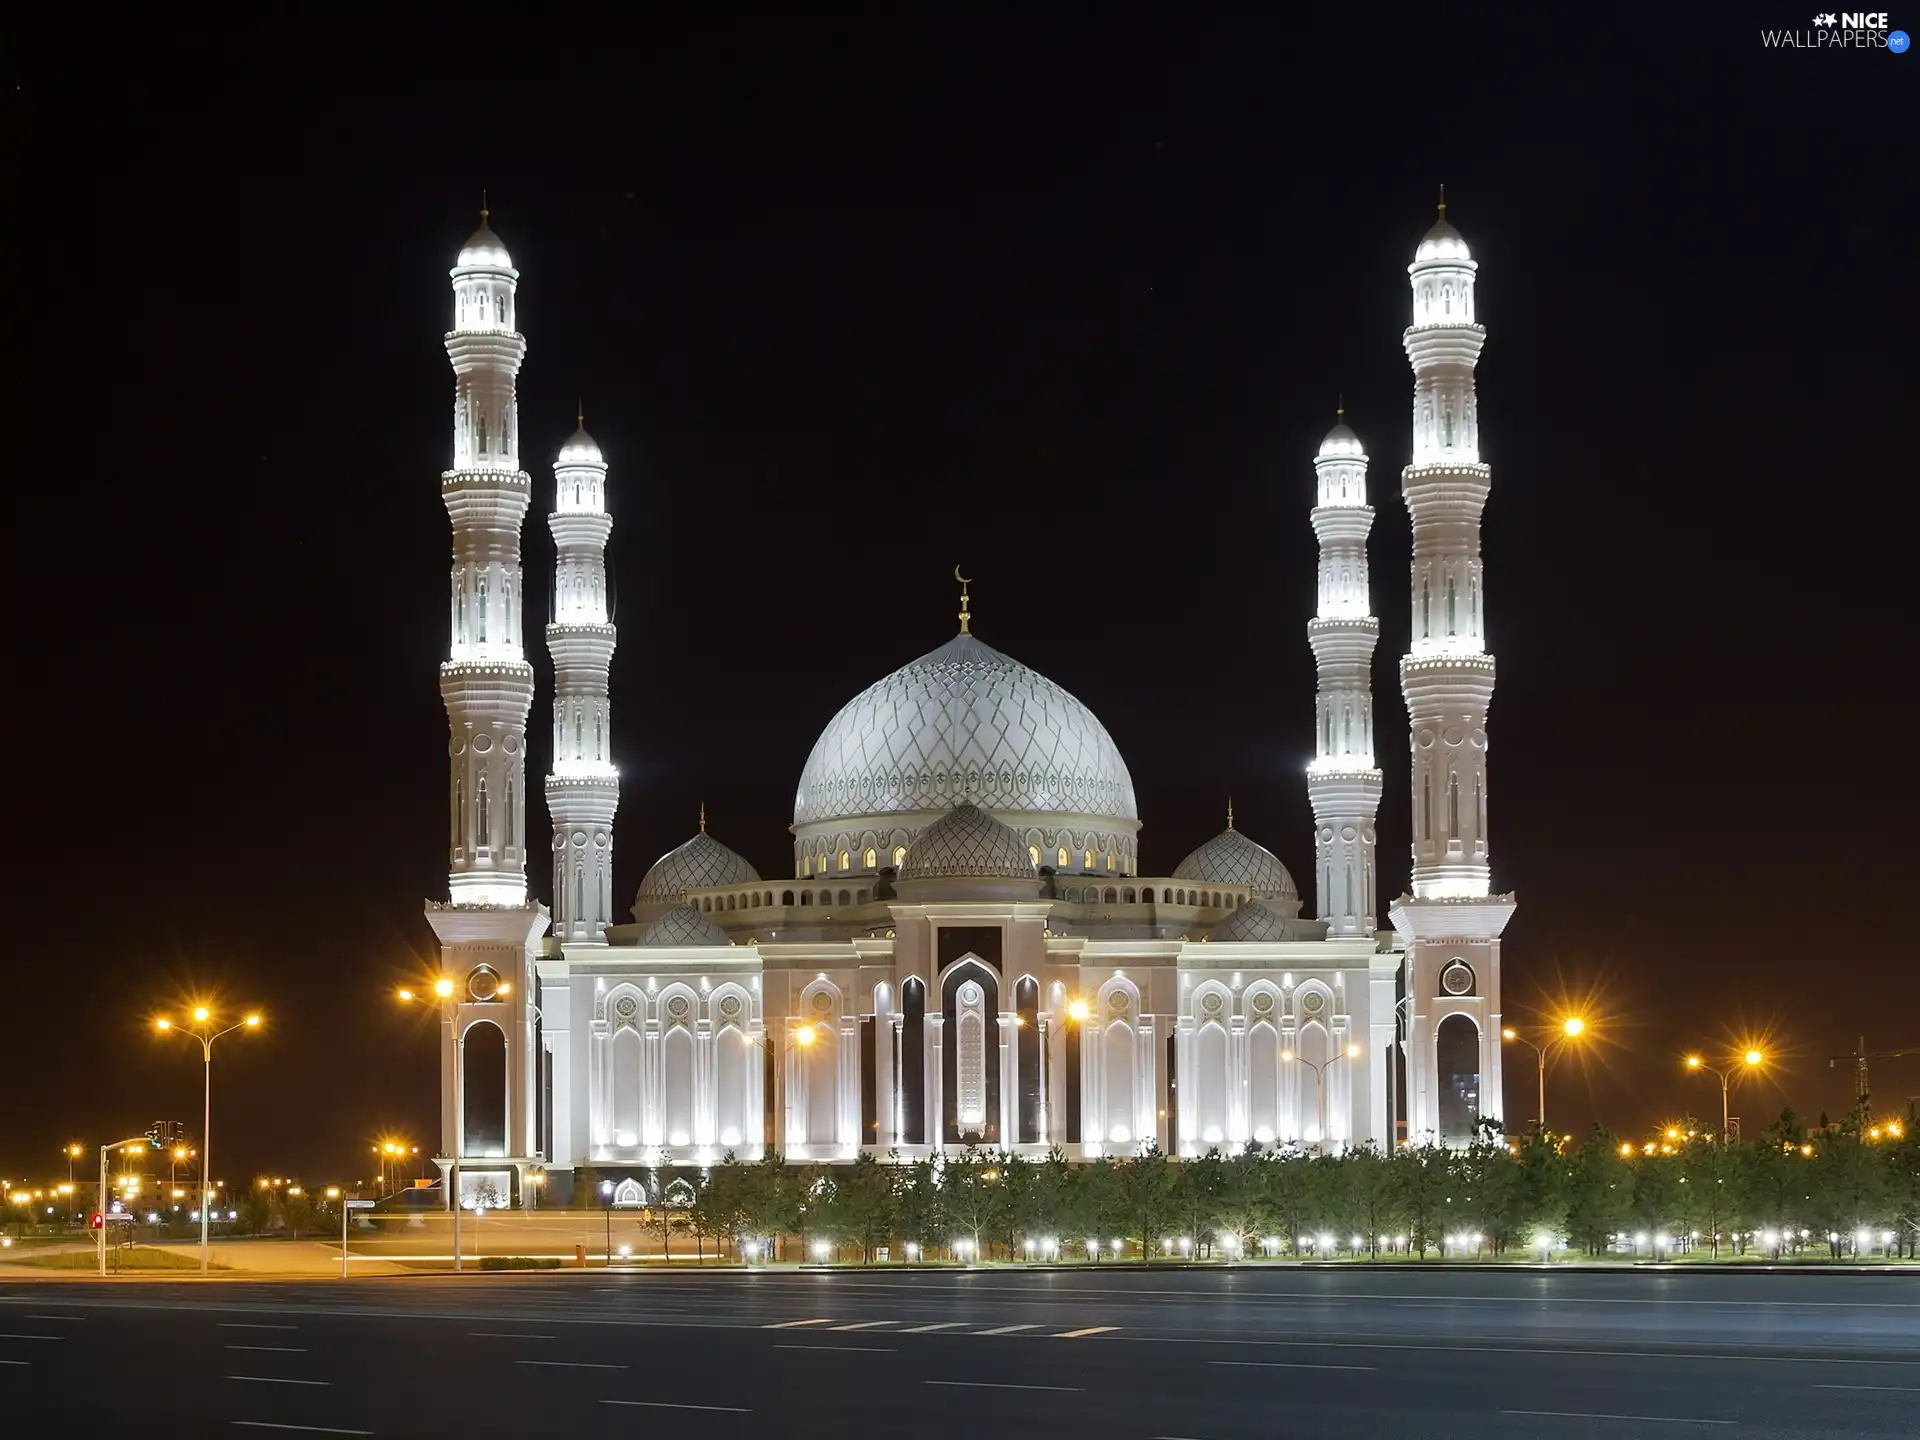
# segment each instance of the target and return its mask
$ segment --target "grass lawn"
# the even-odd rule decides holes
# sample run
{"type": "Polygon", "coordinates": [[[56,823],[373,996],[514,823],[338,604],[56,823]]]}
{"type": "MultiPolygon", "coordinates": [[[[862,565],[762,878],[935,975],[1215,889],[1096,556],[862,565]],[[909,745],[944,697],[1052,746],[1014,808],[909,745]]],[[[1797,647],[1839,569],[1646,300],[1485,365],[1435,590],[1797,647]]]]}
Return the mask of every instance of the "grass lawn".
{"type": "MultiPolygon", "coordinates": [[[[108,1270],[187,1270],[199,1271],[198,1255],[183,1255],[168,1251],[137,1247],[109,1251],[108,1270]]],[[[17,1250],[0,1251],[0,1264],[17,1265],[45,1269],[65,1269],[98,1271],[98,1253],[93,1250],[72,1250],[55,1253],[21,1253],[17,1250]]],[[[210,1269],[223,1270],[229,1267],[213,1262],[210,1269]]]]}

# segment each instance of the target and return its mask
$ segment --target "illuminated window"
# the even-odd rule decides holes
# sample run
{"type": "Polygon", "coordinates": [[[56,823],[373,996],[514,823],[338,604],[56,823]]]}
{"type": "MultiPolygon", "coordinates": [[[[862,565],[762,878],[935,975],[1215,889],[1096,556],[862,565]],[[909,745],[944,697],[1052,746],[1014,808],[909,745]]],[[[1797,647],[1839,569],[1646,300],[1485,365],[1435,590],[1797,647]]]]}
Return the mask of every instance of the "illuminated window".
{"type": "Polygon", "coordinates": [[[903,846],[895,846],[892,852],[892,863],[896,868],[902,865],[907,849],[903,846]]]}
{"type": "Polygon", "coordinates": [[[477,778],[475,792],[476,818],[476,845],[485,849],[490,843],[488,792],[486,779],[483,775],[477,778]]]}
{"type": "Polygon", "coordinates": [[[1094,868],[1094,852],[1089,849],[1083,852],[1083,868],[1090,870],[1094,868]]]}
{"type": "Polygon", "coordinates": [[[811,855],[802,856],[802,874],[803,878],[810,877],[812,873],[813,864],[811,855]]]}
{"type": "Polygon", "coordinates": [[[1352,732],[1352,710],[1350,705],[1343,709],[1343,753],[1348,754],[1353,753],[1352,732]]]}
{"type": "Polygon", "coordinates": [[[1034,867],[1038,868],[1041,862],[1041,853],[1038,845],[1030,845],[1029,850],[1030,860],[1034,867]]]}
{"type": "Polygon", "coordinates": [[[874,848],[868,847],[863,852],[862,864],[864,869],[873,869],[877,867],[877,853],[874,848]]]}
{"type": "Polygon", "coordinates": [[[1063,846],[1058,848],[1057,853],[1057,868],[1063,869],[1068,868],[1070,863],[1068,850],[1063,846]]]}
{"type": "Polygon", "coordinates": [[[510,848],[517,844],[518,838],[515,822],[516,816],[514,777],[510,772],[506,779],[505,799],[506,803],[506,846],[510,848]]]}
{"type": "Polygon", "coordinates": [[[838,856],[838,863],[840,871],[846,871],[850,869],[851,863],[850,853],[845,850],[841,850],[838,856]]]}
{"type": "Polygon", "coordinates": [[[1447,583],[1446,602],[1447,630],[1448,636],[1456,635],[1456,587],[1453,579],[1449,578],[1447,583]]]}

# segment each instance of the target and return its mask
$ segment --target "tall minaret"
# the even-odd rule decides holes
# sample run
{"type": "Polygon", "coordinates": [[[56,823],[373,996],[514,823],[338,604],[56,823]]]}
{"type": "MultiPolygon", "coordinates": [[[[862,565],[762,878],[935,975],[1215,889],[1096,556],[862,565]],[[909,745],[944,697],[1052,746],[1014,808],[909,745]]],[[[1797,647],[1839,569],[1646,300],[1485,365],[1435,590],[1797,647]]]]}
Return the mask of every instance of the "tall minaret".
{"type": "Polygon", "coordinates": [[[547,800],[553,827],[555,936],[570,943],[603,944],[612,915],[612,828],[619,797],[618,774],[611,757],[609,670],[617,633],[610,621],[605,552],[612,525],[606,506],[607,464],[580,417],[575,433],[561,449],[555,466],[556,504],[548,522],[557,548],[553,616],[546,633],[555,672],[553,769],[547,780],[547,800]]]}
{"type": "Polygon", "coordinates": [[[1319,493],[1310,519],[1320,544],[1317,615],[1307,626],[1318,674],[1315,759],[1308,765],[1308,787],[1316,828],[1317,913],[1333,936],[1373,936],[1376,916],[1375,821],[1382,790],[1382,774],[1374,765],[1370,666],[1378,635],[1378,620],[1371,615],[1366,541],[1375,515],[1365,494],[1367,457],[1356,434],[1344,423],[1344,407],[1339,420],[1322,442],[1315,461],[1319,493]]]}
{"type": "Polygon", "coordinates": [[[1460,1143],[1471,1138],[1475,1121],[1501,1117],[1500,1064],[1499,937],[1513,910],[1512,897],[1491,895],[1487,831],[1487,719],[1496,667],[1484,644],[1485,593],[1480,545],[1481,515],[1490,490],[1490,471],[1480,457],[1475,368],[1486,334],[1475,318],[1475,265],[1461,236],[1447,220],[1443,190],[1437,222],[1419,244],[1411,267],[1413,318],[1403,342],[1414,372],[1413,453],[1402,480],[1413,533],[1411,647],[1400,668],[1411,733],[1412,893],[1394,906],[1392,924],[1410,949],[1407,976],[1410,1139],[1460,1143]]]}
{"type": "Polygon", "coordinates": [[[442,475],[442,495],[452,523],[451,650],[439,682],[451,729],[450,888],[454,902],[518,906],[526,900],[526,824],[525,729],[535,681],[522,647],[523,594],[519,532],[530,501],[530,478],[519,466],[515,382],[526,349],[524,337],[513,328],[517,273],[505,248],[487,225],[483,208],[481,226],[464,245],[452,270],[455,325],[444,340],[456,376],[453,467],[442,475]]]}
{"type": "Polygon", "coordinates": [[[526,343],[513,326],[517,272],[482,208],[480,226],[462,247],[453,270],[454,324],[444,342],[456,376],[452,467],[441,476],[441,492],[452,524],[451,627],[449,658],[440,666],[440,687],[450,726],[450,903],[428,903],[427,917],[441,943],[440,976],[449,986],[441,1004],[442,1141],[437,1163],[449,1180],[445,1193],[466,1203],[490,1194],[509,1204],[522,1200],[527,1174],[540,1160],[548,1124],[539,1058],[535,963],[548,912],[526,895],[526,732],[535,679],[521,645],[524,604],[519,533],[530,501],[530,478],[519,466],[515,386],[526,343]]]}

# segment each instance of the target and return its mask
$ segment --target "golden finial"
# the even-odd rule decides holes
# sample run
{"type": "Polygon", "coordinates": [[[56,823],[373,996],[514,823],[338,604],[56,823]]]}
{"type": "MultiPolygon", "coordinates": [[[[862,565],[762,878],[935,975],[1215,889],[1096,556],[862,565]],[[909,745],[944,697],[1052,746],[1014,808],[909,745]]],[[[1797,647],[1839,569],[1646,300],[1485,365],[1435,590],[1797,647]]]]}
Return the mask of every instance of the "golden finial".
{"type": "Polygon", "coordinates": [[[1343,393],[1338,393],[1337,398],[1336,417],[1343,419],[1344,415],[1344,398],[1343,393]]]}
{"type": "Polygon", "coordinates": [[[1447,206],[1445,199],[1445,187],[1444,183],[1440,183],[1439,188],[1438,211],[1439,218],[1444,219],[1446,214],[1447,206]]]}
{"type": "Polygon", "coordinates": [[[703,800],[699,806],[699,830],[702,834],[706,833],[707,826],[706,821],[706,812],[703,800]]]}
{"type": "Polygon", "coordinates": [[[1235,827],[1233,803],[1229,795],[1227,802],[1227,818],[1226,827],[1228,831],[1232,831],[1235,827]]]}
{"type": "Polygon", "coordinates": [[[487,200],[487,191],[483,188],[482,199],[482,203],[479,213],[484,226],[487,222],[489,217],[489,212],[487,200]]]}
{"type": "Polygon", "coordinates": [[[970,634],[970,596],[969,591],[970,579],[961,574],[960,567],[956,564],[953,573],[954,579],[962,586],[961,605],[959,614],[960,630],[961,634],[970,634]]]}
{"type": "Polygon", "coordinates": [[[582,429],[584,428],[584,411],[583,402],[577,399],[576,403],[577,413],[577,426],[582,429]]]}

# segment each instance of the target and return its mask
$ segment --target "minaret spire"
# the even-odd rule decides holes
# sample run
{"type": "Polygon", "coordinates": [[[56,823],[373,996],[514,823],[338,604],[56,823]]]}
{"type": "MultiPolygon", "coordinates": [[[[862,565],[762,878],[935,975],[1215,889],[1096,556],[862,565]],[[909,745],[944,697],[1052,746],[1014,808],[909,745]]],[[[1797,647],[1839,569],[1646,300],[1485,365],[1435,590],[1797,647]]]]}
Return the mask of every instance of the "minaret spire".
{"type": "Polygon", "coordinates": [[[1329,431],[1316,454],[1317,502],[1309,517],[1320,546],[1317,613],[1307,628],[1318,677],[1315,756],[1308,766],[1308,790],[1315,821],[1317,915],[1327,921],[1331,936],[1372,936],[1376,926],[1376,818],[1383,780],[1375,762],[1370,667],[1380,628],[1371,611],[1366,543],[1375,515],[1366,498],[1367,457],[1357,436],[1346,424],[1343,394],[1336,409],[1336,425],[1329,431]]]}
{"type": "Polygon", "coordinates": [[[549,522],[556,553],[553,618],[546,631],[555,674],[553,767],[545,788],[553,828],[555,936],[567,943],[601,945],[613,916],[612,882],[613,824],[619,803],[619,778],[611,753],[609,670],[618,635],[609,615],[605,550],[613,524],[606,508],[607,465],[600,449],[584,428],[584,406],[576,401],[577,429],[561,449],[554,467],[556,501],[549,522]]]}
{"type": "Polygon", "coordinates": [[[1414,313],[1402,340],[1414,375],[1412,459],[1401,479],[1412,530],[1411,645],[1399,668],[1410,728],[1412,823],[1412,891],[1392,905],[1391,921],[1406,950],[1409,1142],[1471,1144],[1479,1121],[1502,1118],[1500,936],[1514,909],[1512,897],[1492,893],[1488,844],[1487,719],[1495,682],[1495,662],[1485,645],[1485,593],[1479,530],[1492,479],[1480,453],[1475,371],[1486,333],[1475,317],[1476,266],[1465,242],[1446,216],[1443,188],[1438,219],[1421,241],[1409,269],[1414,313]],[[1477,1047],[1478,1062],[1470,1071],[1462,1057],[1477,1047]],[[1442,1047],[1448,1050],[1447,1073],[1440,1073],[1442,1047]]]}

